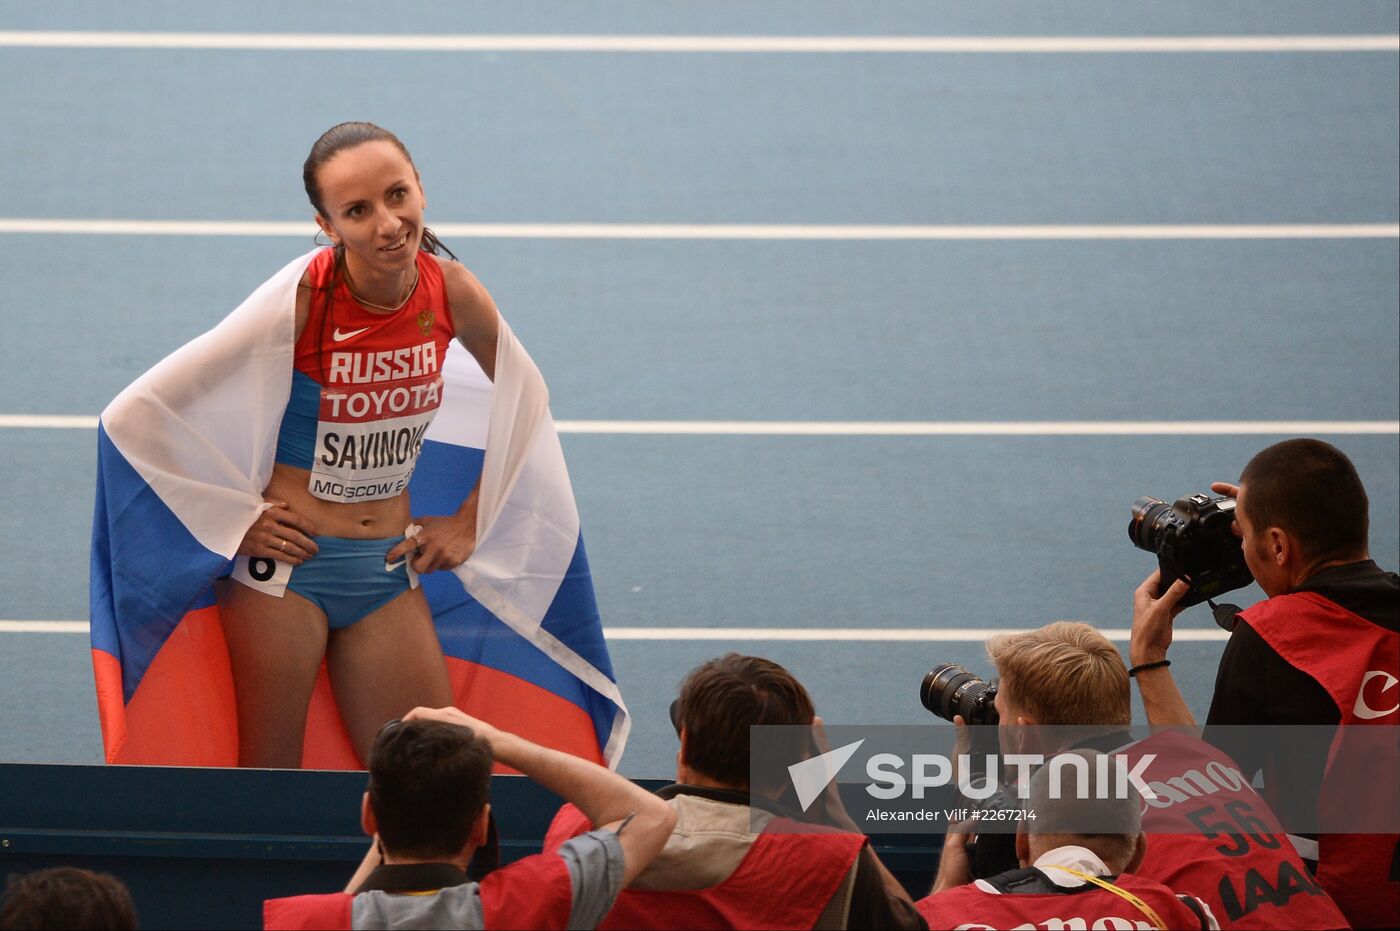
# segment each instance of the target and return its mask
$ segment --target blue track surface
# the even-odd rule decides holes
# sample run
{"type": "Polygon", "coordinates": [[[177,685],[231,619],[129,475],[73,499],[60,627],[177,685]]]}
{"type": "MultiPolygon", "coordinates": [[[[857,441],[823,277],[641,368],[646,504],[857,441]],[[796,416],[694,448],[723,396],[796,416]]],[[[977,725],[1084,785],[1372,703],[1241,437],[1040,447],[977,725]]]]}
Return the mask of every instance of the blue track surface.
{"type": "MultiPolygon", "coordinates": [[[[397,130],[413,150],[428,192],[430,221],[871,224],[1396,223],[1400,216],[1400,61],[1394,52],[1333,53],[1030,55],[377,53],[27,49],[0,47],[0,218],[304,220],[299,166],[314,136],[339,119],[372,119],[397,130]]],[[[1393,420],[1400,416],[1400,260],[1395,239],[1232,241],[912,242],[469,240],[449,243],[485,282],[546,375],[559,420],[1393,420]]],[[[929,438],[564,436],[605,622],[612,626],[999,628],[1073,617],[1125,628],[1131,592],[1153,562],[1126,542],[1127,507],[1141,493],[1171,498],[1237,475],[1251,454],[1277,437],[929,438]]],[[[209,11],[179,3],[47,4],[0,13],[0,29],[830,35],[1232,35],[1396,33],[1395,3],[1231,3],[1228,7],[1109,1],[1053,3],[622,3],[418,4],[387,23],[379,5],[242,3],[209,11]]],[[[0,275],[10,299],[0,357],[0,414],[94,414],[139,372],[210,325],[309,242],[284,238],[0,235],[0,275]]],[[[91,431],[0,429],[0,619],[84,619],[94,440],[91,431]]],[[[0,760],[91,762],[101,757],[84,636],[0,633],[0,760]]],[[[932,663],[951,659],[985,668],[979,644],[735,643],[792,666],[831,722],[918,722],[917,681],[932,663]]],[[[622,769],[630,775],[667,775],[676,746],[664,711],[684,671],[729,644],[622,640],[611,649],[637,725],[622,769]]],[[[1388,569],[1400,564],[1400,442],[1394,434],[1332,438],[1355,459],[1372,497],[1373,554],[1388,569]]],[[[1174,669],[1198,715],[1208,701],[1219,643],[1179,643],[1174,669]]],[[[1199,608],[1181,626],[1211,626],[1199,608]]]]}

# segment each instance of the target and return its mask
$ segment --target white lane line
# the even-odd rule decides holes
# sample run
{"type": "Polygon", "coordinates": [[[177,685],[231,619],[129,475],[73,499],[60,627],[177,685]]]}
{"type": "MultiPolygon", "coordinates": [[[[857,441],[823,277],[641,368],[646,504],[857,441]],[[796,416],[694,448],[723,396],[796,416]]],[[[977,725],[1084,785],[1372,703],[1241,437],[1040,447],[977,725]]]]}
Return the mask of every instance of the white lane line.
{"type": "Polygon", "coordinates": [[[61,621],[21,620],[0,620],[0,633],[77,633],[88,634],[90,625],[87,621],[61,621]]]}
{"type": "Polygon", "coordinates": [[[1365,52],[1400,50],[1400,36],[1389,34],[1313,35],[1112,36],[851,36],[468,34],[424,35],[190,32],[0,31],[0,46],[42,48],[175,49],[295,51],[705,53],[1032,53],[1136,53],[1365,52]]]}
{"type": "MultiPolygon", "coordinates": [[[[995,634],[1024,632],[1028,628],[966,628],[932,629],[881,628],[861,629],[789,628],[669,628],[636,627],[632,628],[604,628],[608,640],[665,641],[742,641],[747,640],[821,642],[982,642],[995,634]]],[[[1223,641],[1229,638],[1229,633],[1220,629],[1176,629],[1173,634],[1174,641],[1223,641]]],[[[1100,630],[1109,640],[1127,642],[1132,631],[1125,628],[1108,628],[1100,630]]]]}
{"type": "Polygon", "coordinates": [[[0,415],[0,428],[9,428],[30,429],[34,428],[49,429],[94,429],[98,426],[99,418],[95,416],[57,415],[0,415]]]}
{"type": "MultiPolygon", "coordinates": [[[[1027,629],[973,628],[937,629],[876,628],[868,629],[773,628],[605,627],[604,634],[609,641],[772,641],[823,642],[982,642],[995,634],[1022,632],[1027,629]]],[[[89,633],[89,623],[84,621],[0,620],[0,633],[89,633]]],[[[1229,633],[1218,629],[1176,629],[1173,634],[1174,641],[1223,641],[1228,639],[1229,633]]],[[[1131,631],[1125,627],[1100,630],[1109,640],[1127,642],[1131,631]]]]}
{"type": "Polygon", "coordinates": [[[1333,421],[1091,422],[851,422],[599,421],[561,421],[557,426],[560,433],[603,434],[689,435],[885,436],[1085,436],[1295,434],[1400,434],[1400,421],[1333,421]]]}
{"type": "MultiPolygon", "coordinates": [[[[432,223],[433,231],[446,238],[656,240],[862,240],[885,241],[930,240],[1167,240],[1400,238],[1400,223],[1268,224],[1094,224],[949,225],[572,223],[450,223],[432,223]]],[[[171,236],[297,237],[310,239],[316,232],[315,224],[299,221],[45,219],[39,218],[0,218],[0,234],[144,235],[171,236]]]]}
{"type": "MultiPolygon", "coordinates": [[[[1171,436],[1194,435],[1400,435],[1400,421],[1048,421],[1026,422],[801,421],[791,422],[757,421],[631,421],[565,420],[556,422],[558,433],[592,435],[719,435],[742,436],[1171,436]]],[[[29,429],[96,429],[98,416],[0,414],[0,428],[29,429]]]]}

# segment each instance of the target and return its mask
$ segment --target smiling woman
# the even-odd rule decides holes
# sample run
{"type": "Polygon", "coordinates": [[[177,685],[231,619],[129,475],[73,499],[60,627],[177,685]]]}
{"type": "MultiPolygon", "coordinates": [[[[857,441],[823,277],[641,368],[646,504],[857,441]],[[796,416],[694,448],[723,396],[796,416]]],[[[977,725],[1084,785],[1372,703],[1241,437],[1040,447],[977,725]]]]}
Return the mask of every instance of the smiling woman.
{"type": "Polygon", "coordinates": [[[342,123],[321,135],[306,161],[302,177],[319,226],[334,246],[313,258],[299,285],[296,304],[293,386],[278,436],[276,462],[263,494],[268,506],[245,533],[230,579],[220,584],[220,600],[237,701],[240,765],[299,766],[307,711],[323,656],[350,741],[362,761],[381,723],[420,705],[439,707],[451,703],[449,677],[417,575],[462,564],[474,550],[478,488],[473,488],[454,515],[413,519],[406,490],[428,427],[441,403],[441,361],[453,336],[461,340],[489,378],[494,374],[499,315],[488,293],[461,264],[436,255],[445,249],[423,223],[424,192],[408,150],[391,132],[367,123],[342,123]]]}
{"type": "Polygon", "coordinates": [[[565,751],[596,760],[620,753],[628,722],[606,659],[575,508],[541,376],[474,275],[450,257],[423,222],[424,192],[409,152],[394,135],[370,123],[334,126],[316,142],[303,170],[307,192],[330,246],[291,262],[213,330],[179,350],[123,391],[101,417],[92,585],[94,660],[107,756],[111,762],[329,768],[361,764],[381,724],[419,706],[459,706],[565,751]],[[409,481],[418,505],[441,516],[413,516],[409,481]],[[419,585],[419,574],[445,571],[419,585]]]}

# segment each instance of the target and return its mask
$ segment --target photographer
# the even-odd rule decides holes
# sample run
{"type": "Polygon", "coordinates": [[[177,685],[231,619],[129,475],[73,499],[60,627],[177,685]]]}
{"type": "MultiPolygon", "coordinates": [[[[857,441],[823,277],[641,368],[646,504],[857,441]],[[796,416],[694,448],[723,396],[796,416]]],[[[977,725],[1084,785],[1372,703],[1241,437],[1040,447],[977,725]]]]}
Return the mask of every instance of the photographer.
{"type": "Polygon", "coordinates": [[[370,757],[369,784],[362,801],[361,825],[375,840],[343,894],[301,895],[264,902],[264,928],[594,928],[605,917],[620,889],[641,872],[661,850],[676,818],[667,806],[626,779],[594,763],[532,743],[451,708],[415,708],[403,720],[387,723],[374,742],[370,757]],[[492,871],[477,883],[467,875],[479,850],[493,851],[489,796],[493,761],[508,766],[578,805],[599,827],[546,854],[525,857],[492,871]]]}
{"type": "Polygon", "coordinates": [[[1140,823],[1143,800],[1134,789],[1116,797],[1101,752],[1077,749],[1061,756],[1079,758],[1084,767],[1070,770],[1070,786],[1065,792],[1051,775],[1056,765],[1042,766],[1031,780],[1026,805],[1037,818],[1019,823],[1014,842],[1019,868],[972,883],[963,849],[965,834],[951,833],[946,842],[934,891],[916,905],[931,928],[1148,927],[1219,931],[1220,926],[1207,904],[1193,896],[1180,894],[1138,872],[1150,845],[1140,823]]]}
{"type": "MultiPolygon", "coordinates": [[[[751,783],[751,726],[786,726],[807,745],[810,726],[821,727],[808,691],[785,667],[764,658],[730,653],[701,664],[686,676],[670,714],[678,737],[677,782],[657,793],[675,814],[676,824],[660,855],[620,896],[601,928],[848,928],[919,929],[925,926],[908,895],[880,861],[857,826],[847,816],[832,784],[817,804],[821,823],[844,825],[840,831],[801,821],[803,814],[782,804],[785,786],[751,783]]],[[[591,828],[592,820],[571,804],[558,813],[545,840],[545,851],[591,828]]]]}
{"type": "MultiPolygon", "coordinates": [[[[1268,599],[1240,613],[1221,659],[1207,722],[1207,738],[1224,744],[1248,775],[1262,769],[1267,794],[1282,811],[1341,797],[1364,798],[1368,785],[1343,785],[1325,765],[1297,766],[1284,762],[1287,747],[1238,746],[1216,727],[1230,725],[1398,725],[1400,714],[1400,576],[1380,569],[1368,555],[1368,498],[1353,465],[1338,449],[1315,439],[1293,439],[1258,452],[1245,468],[1238,486],[1217,482],[1211,489],[1236,500],[1236,533],[1241,537],[1244,560],[1268,599]]],[[[1395,835],[1332,835],[1291,837],[1300,853],[1317,862],[1317,877],[1356,927],[1390,927],[1400,915],[1400,846],[1395,835]]],[[[1149,720],[1156,725],[1195,723],[1167,667],[1173,620],[1188,586],[1180,581],[1161,594],[1155,572],[1136,592],[1130,654],[1149,720]]],[[[1394,793],[1394,771],[1370,776],[1388,783],[1381,791],[1394,793]]]]}
{"type": "MultiPolygon", "coordinates": [[[[1307,868],[1288,843],[1271,811],[1220,751],[1187,734],[1169,730],[1135,742],[1130,734],[1131,696],[1128,671],[1114,644],[1087,623],[1059,621],[1033,631],[995,636],[986,645],[1000,681],[993,687],[963,671],[959,677],[946,676],[938,666],[924,684],[924,703],[930,710],[961,725],[965,717],[996,724],[1001,752],[1049,755],[1078,746],[1122,755],[1131,766],[1151,756],[1141,776],[1159,795],[1144,808],[1141,828],[1149,836],[1145,854],[1130,872],[1203,900],[1231,928],[1345,928],[1348,923],[1327,896],[1308,876],[1307,868]],[[1211,784],[1202,783],[1200,774],[1215,774],[1211,784]],[[941,673],[942,689],[929,682],[941,673]]],[[[1008,850],[1007,835],[990,834],[976,840],[976,875],[986,877],[1014,868],[1024,856],[1008,850]]],[[[1002,807],[1026,808],[1009,785],[1003,793],[1002,807]]],[[[959,838],[951,834],[944,856],[960,857],[959,838]]],[[[965,747],[972,737],[962,725],[958,741],[965,747]]],[[[948,867],[940,863],[940,883],[948,867]]]]}

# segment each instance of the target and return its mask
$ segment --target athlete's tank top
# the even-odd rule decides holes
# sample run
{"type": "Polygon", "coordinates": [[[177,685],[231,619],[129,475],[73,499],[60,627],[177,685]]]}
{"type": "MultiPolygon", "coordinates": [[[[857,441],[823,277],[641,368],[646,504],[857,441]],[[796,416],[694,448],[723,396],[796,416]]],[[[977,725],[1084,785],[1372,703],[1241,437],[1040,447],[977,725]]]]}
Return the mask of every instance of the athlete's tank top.
{"type": "Polygon", "coordinates": [[[306,272],[312,291],[308,319],[295,348],[291,395],[279,431],[275,461],[310,470],[309,490],[315,497],[334,502],[370,501],[394,497],[406,489],[426,432],[442,397],[441,365],[454,334],[440,266],[430,254],[417,253],[418,283],[407,303],[393,314],[371,312],[351,295],[342,273],[327,308],[325,293],[334,275],[334,252],[328,248],[315,256],[306,272]]]}

